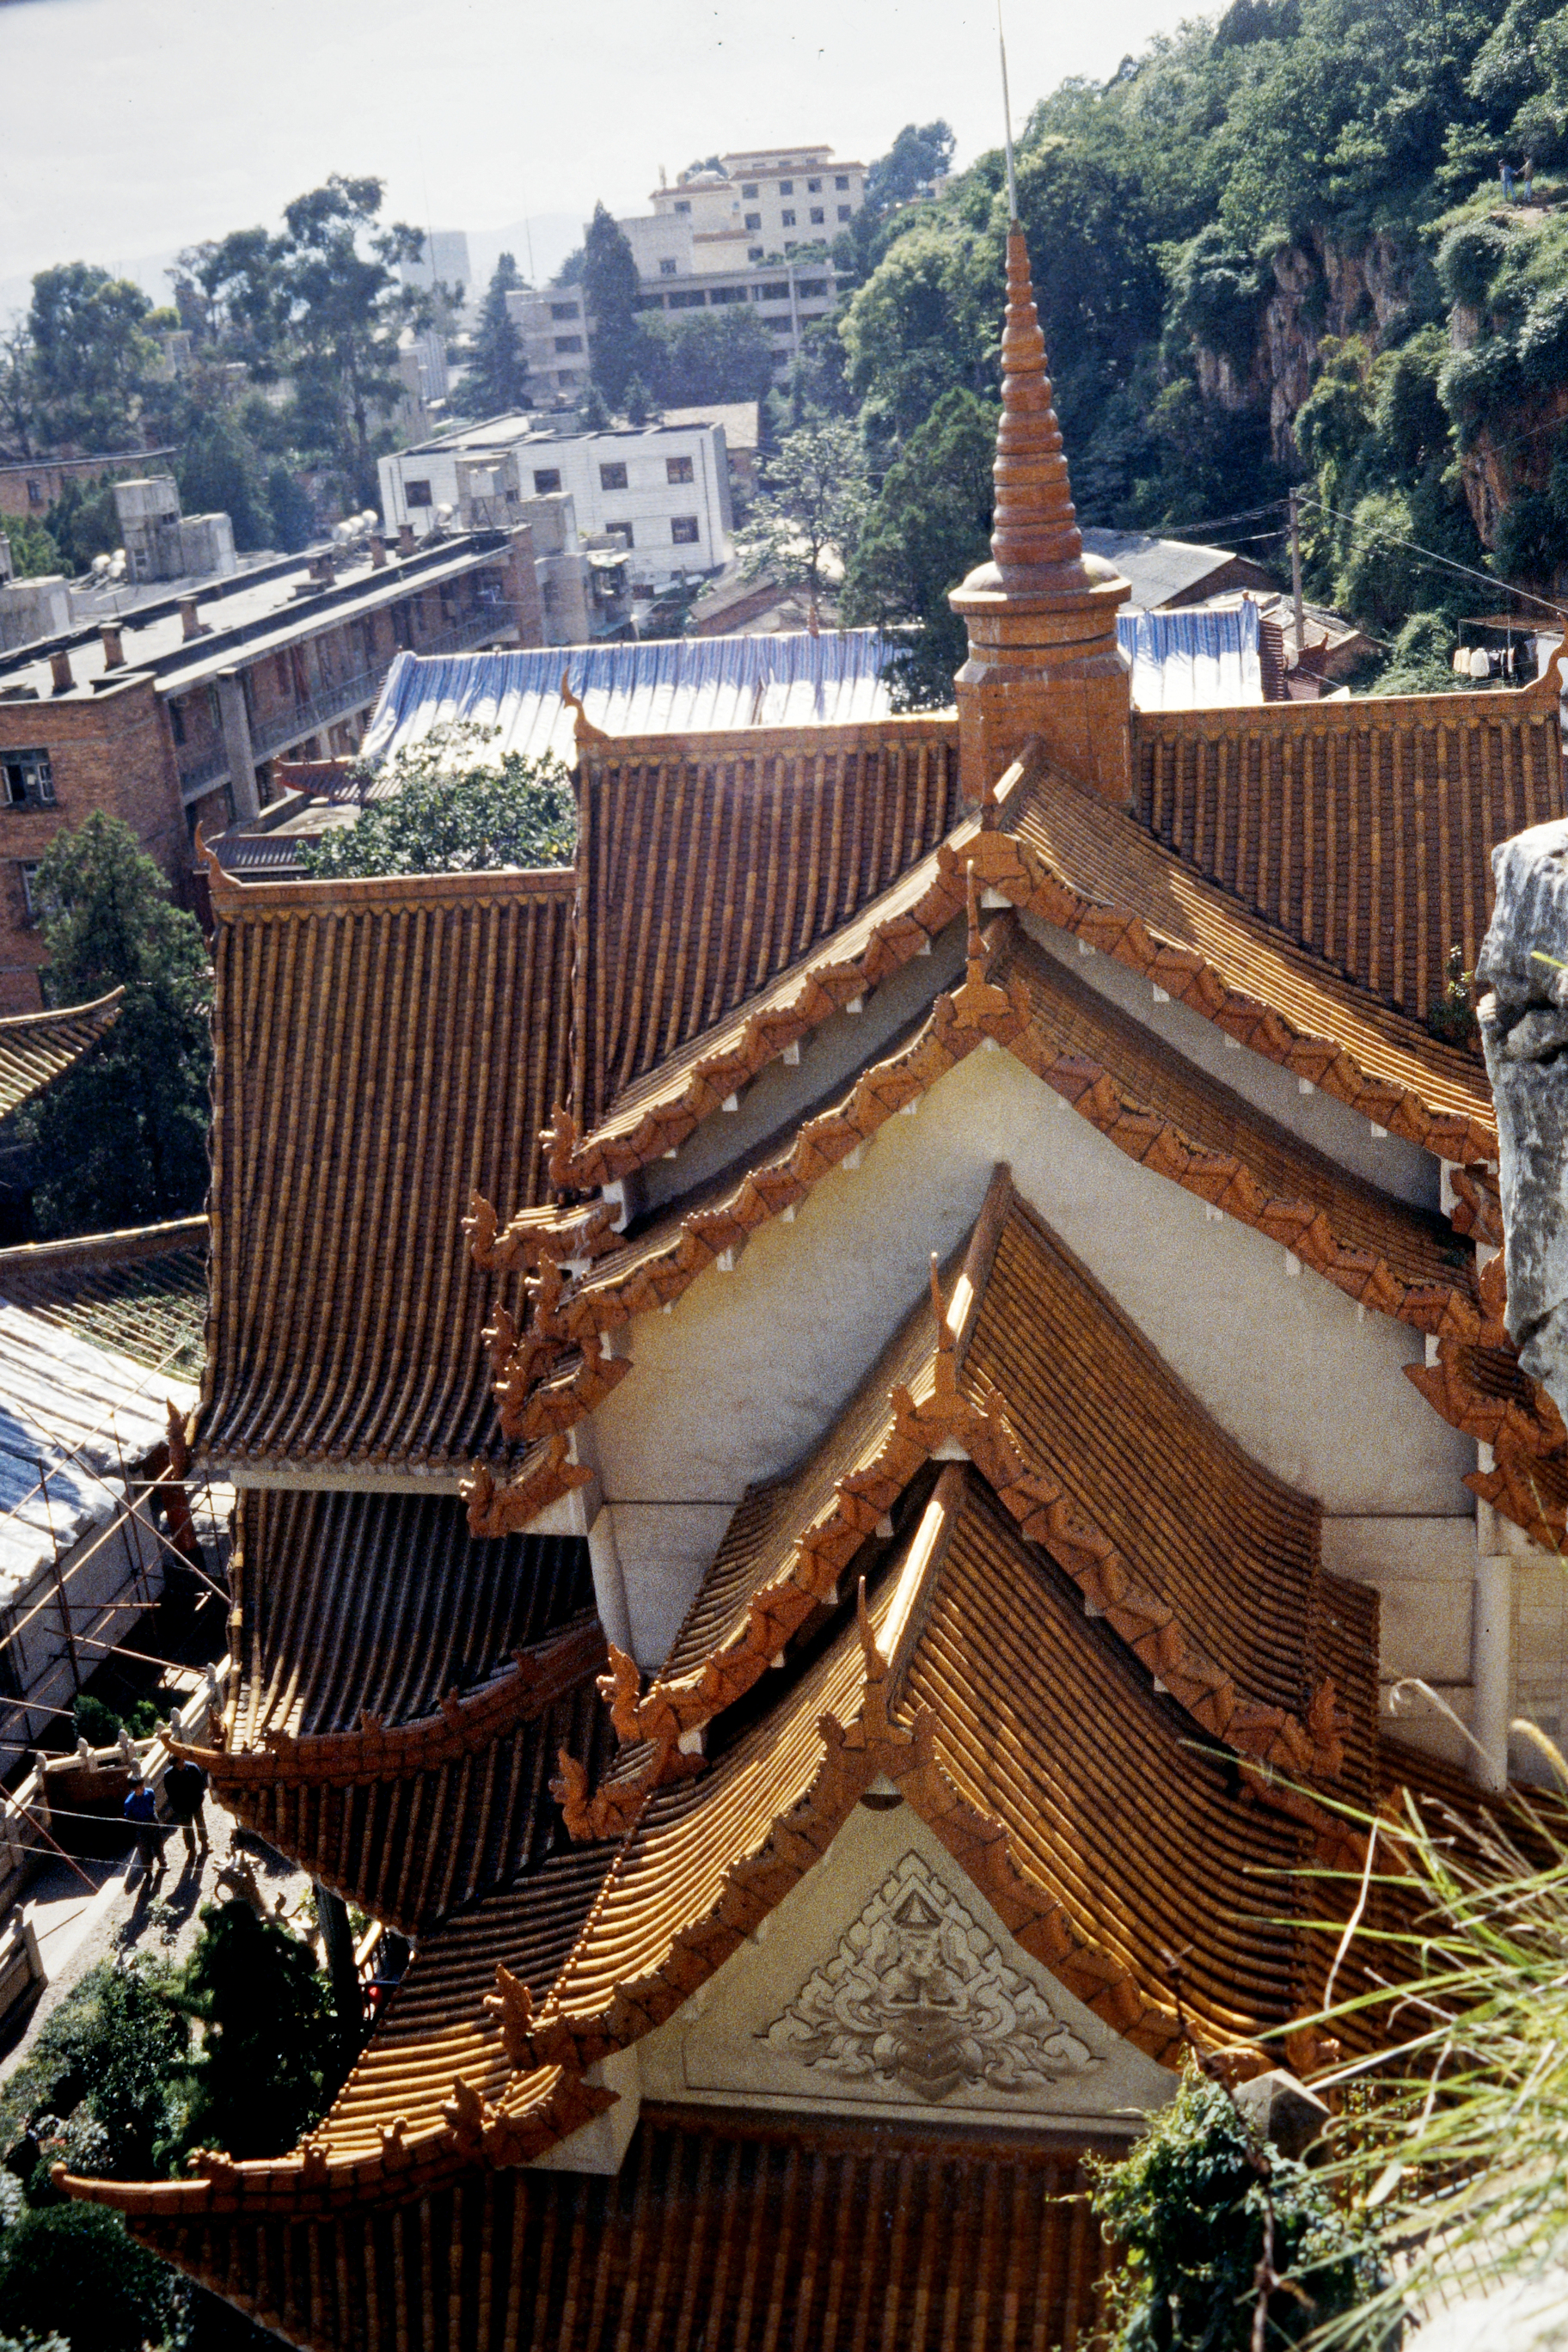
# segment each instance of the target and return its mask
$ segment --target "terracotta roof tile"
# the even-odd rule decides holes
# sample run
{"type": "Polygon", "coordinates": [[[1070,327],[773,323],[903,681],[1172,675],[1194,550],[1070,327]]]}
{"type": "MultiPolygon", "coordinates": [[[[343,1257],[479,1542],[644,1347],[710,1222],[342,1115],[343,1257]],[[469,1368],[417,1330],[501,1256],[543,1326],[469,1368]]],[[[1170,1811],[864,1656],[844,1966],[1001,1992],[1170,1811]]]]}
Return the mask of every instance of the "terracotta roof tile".
{"type": "Polygon", "coordinates": [[[1440,1043],[1420,1025],[1266,922],[1213,881],[1161,846],[1131,814],[1036,761],[1003,812],[1005,827],[983,831],[969,852],[986,884],[1139,971],[1248,1045],[1344,1100],[1374,1123],[1454,1160],[1496,1157],[1496,1135],[1489,1092],[1479,1059],[1440,1043]]]}
{"type": "Polygon", "coordinates": [[[1102,2317],[1094,2286],[1111,2261],[1084,2198],[1086,2177],[1077,2148],[971,2135],[933,2145],[928,2133],[888,2125],[748,2122],[647,2105],[618,2179],[553,2171],[481,2171],[392,2211],[367,2210],[294,2221],[225,2214],[135,2221],[136,2233],[182,2269],[311,2352],[420,2352],[447,2344],[484,2352],[699,2352],[703,2344],[755,2352],[797,2344],[862,2352],[920,2341],[935,2352],[1019,2352],[1029,2345],[1087,2352],[1102,2317]]]}
{"type": "Polygon", "coordinates": [[[82,1005],[0,1017],[0,1119],[9,1116],[67,1071],[107,1033],[120,1015],[124,992],[118,987],[101,998],[82,1005]]]}
{"type": "Polygon", "coordinates": [[[1164,1955],[1192,1937],[1205,1945],[1188,1982],[1200,2027],[1226,2040],[1291,2014],[1300,1976],[1289,1889],[1255,1874],[1289,1866],[1300,1851],[1297,1827],[1241,1800],[1233,1769],[1198,1752],[1189,1726],[1110,1630],[1090,1621],[1073,1585],[1027,1542],[973,1469],[946,1471],[903,1559],[871,1599],[868,1624],[892,1661],[885,1689],[868,1677],[855,1628],[847,1630],[696,1780],[648,1796],[528,2046],[535,2063],[590,2060],[659,2022],[719,1965],[816,1858],[876,1770],[889,1771],[1032,1952],[1110,2021],[1159,2056],[1179,2041],[1164,1955]],[[896,1694],[917,1712],[904,1730],[883,1712],[896,1694]],[[1162,1790],[1158,1822],[1147,1812],[1150,1789],[1162,1790]]]}
{"type": "Polygon", "coordinates": [[[391,1727],[431,1714],[449,1692],[468,1692],[505,1667],[516,1650],[534,1648],[594,1613],[594,1590],[586,1543],[576,1538],[473,1538],[458,1497],[250,1487],[238,1496],[232,1580],[237,1620],[230,1633],[239,1671],[231,1702],[230,1743],[236,1748],[258,1748],[269,1734],[318,1735],[352,1730],[367,1712],[391,1727]]]}
{"type": "MultiPolygon", "coordinates": [[[[817,941],[811,951],[719,1024],[688,1041],[622,1089],[597,1128],[558,1167],[559,1179],[579,1188],[611,1182],[685,1141],[703,1118],[822,1022],[869,991],[912,957],[929,951],[931,940],[963,911],[963,891],[933,855],[922,859],[846,924],[817,941]]],[[[949,839],[963,841],[962,826],[949,839]]]]}
{"type": "Polygon", "coordinates": [[[688,739],[678,750],[668,739],[584,745],[580,791],[578,1000],[584,1010],[574,1048],[574,1104],[580,1125],[590,1132],[637,1080],[759,993],[891,885],[951,831],[958,814],[956,721],[905,719],[861,728],[796,730],[688,739]]]}
{"type": "Polygon", "coordinates": [[[1522,691],[1268,705],[1256,710],[1133,713],[1134,802],[1140,820],[1185,863],[1367,990],[1420,1019],[1444,994],[1448,949],[1461,947],[1465,970],[1473,971],[1492,901],[1490,848],[1512,833],[1564,814],[1556,683],[1550,673],[1522,691]]]}
{"type": "MultiPolygon", "coordinates": [[[[493,1290],[460,1247],[460,1225],[476,1189],[520,1203],[537,1199],[543,1173],[539,1132],[566,1087],[571,874],[441,876],[356,883],[215,887],[218,1023],[215,1131],[214,1281],[201,1443],[206,1460],[454,1470],[497,1441],[481,1336],[493,1290]]],[[[500,1297],[520,1307],[520,1286],[505,1282],[500,1297]]]]}

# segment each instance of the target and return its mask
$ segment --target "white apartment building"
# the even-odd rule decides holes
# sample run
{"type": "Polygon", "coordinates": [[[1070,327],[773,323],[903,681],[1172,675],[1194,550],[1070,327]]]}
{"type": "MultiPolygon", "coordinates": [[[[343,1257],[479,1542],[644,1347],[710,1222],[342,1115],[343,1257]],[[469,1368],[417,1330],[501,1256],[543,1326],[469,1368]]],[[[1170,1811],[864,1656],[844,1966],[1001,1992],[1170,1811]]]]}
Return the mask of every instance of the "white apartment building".
{"type": "Polygon", "coordinates": [[[522,343],[529,381],[529,396],[538,406],[574,405],[589,380],[588,328],[581,288],[513,290],[506,296],[507,309],[522,343]]]}
{"type": "Polygon", "coordinates": [[[520,520],[527,520],[530,502],[570,497],[580,539],[629,555],[632,583],[658,588],[678,577],[721,569],[732,555],[732,522],[727,449],[722,425],[712,424],[626,427],[592,434],[560,433],[541,426],[528,415],[497,417],[380,459],[383,508],[389,531],[407,523],[420,538],[437,526],[438,509],[448,506],[456,525],[472,503],[475,476],[489,476],[520,520]]]}
{"type": "MultiPolygon", "coordinates": [[[[732,152],[721,157],[721,168],[696,171],[671,187],[662,185],[651,194],[655,220],[686,221],[692,231],[692,269],[701,275],[787,256],[803,244],[830,244],[865,202],[865,167],[858,162],[838,163],[828,145],[732,152]]],[[[620,224],[630,236],[632,224],[620,224]]]]}

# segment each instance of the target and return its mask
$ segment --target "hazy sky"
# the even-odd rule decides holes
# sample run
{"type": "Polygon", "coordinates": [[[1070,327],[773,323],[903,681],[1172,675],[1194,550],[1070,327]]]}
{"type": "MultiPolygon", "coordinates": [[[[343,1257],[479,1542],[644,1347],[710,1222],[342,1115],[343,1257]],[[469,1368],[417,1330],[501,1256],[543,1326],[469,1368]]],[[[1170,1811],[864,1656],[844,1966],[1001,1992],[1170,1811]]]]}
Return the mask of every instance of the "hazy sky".
{"type": "MultiPolygon", "coordinates": [[[[960,162],[998,140],[994,0],[0,0],[0,312],[23,298],[34,269],[77,257],[123,268],[256,220],[275,225],[282,205],[333,171],[383,177],[392,215],[483,232],[533,215],[559,217],[535,257],[542,271],[555,264],[566,222],[583,219],[601,195],[615,212],[644,211],[660,163],[671,173],[713,150],[802,139],[830,142],[842,156],[869,160],[906,121],[945,116],[958,134],[960,162]]],[[[1109,76],[1127,51],[1194,9],[1178,0],[1123,0],[1113,9],[1073,0],[1011,0],[1007,37],[1016,119],[1067,75],[1109,76]]]]}

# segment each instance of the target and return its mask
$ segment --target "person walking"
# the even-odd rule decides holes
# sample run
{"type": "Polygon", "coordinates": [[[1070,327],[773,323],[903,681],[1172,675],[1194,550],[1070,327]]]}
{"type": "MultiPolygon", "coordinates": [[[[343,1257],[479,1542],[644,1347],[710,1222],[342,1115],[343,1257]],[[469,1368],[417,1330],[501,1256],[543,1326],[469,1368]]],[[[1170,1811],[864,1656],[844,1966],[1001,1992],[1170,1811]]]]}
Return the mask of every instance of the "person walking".
{"type": "Polygon", "coordinates": [[[143,1876],[150,1879],[155,1873],[161,1876],[163,1866],[163,1829],[158,1822],[154,1791],[145,1780],[138,1779],[132,1785],[123,1801],[122,1815],[132,1827],[143,1876]]]}
{"type": "Polygon", "coordinates": [[[210,1849],[203,1807],[208,1781],[203,1769],[188,1758],[172,1762],[163,1778],[163,1791],[170,1813],[181,1830],[189,1863],[196,1861],[198,1835],[203,1854],[210,1849]]]}

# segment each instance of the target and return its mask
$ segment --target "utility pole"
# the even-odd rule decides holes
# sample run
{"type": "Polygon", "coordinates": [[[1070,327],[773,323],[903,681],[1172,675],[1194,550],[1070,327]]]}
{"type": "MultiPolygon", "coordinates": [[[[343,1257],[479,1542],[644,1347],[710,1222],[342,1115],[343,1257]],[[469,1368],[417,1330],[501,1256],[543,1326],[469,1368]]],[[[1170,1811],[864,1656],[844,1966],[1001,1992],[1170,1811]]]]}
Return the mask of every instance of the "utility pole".
{"type": "Polygon", "coordinates": [[[1290,542],[1295,651],[1292,667],[1298,667],[1301,658],[1304,631],[1301,574],[1299,493],[1293,487],[1289,493],[1289,520],[1290,542]]]}

